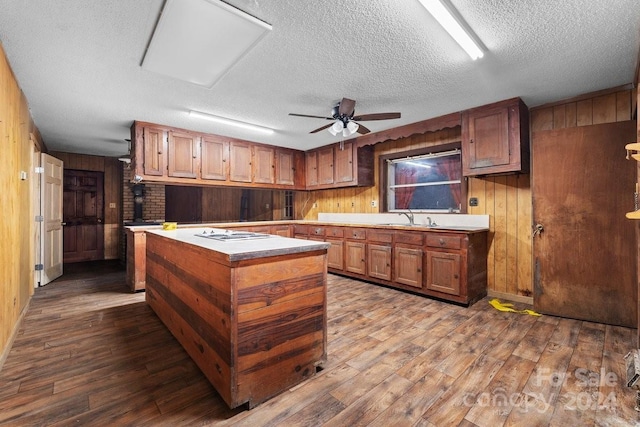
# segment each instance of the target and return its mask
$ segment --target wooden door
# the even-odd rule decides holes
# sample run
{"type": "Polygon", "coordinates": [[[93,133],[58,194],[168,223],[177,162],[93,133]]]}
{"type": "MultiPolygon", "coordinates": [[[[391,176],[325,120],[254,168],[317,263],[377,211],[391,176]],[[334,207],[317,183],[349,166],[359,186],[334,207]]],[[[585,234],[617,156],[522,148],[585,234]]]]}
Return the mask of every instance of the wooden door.
{"type": "Polygon", "coordinates": [[[248,143],[237,142],[235,141],[230,143],[230,180],[238,182],[251,182],[251,147],[248,143]]]}
{"type": "Polygon", "coordinates": [[[61,276],[63,271],[63,233],[62,229],[63,223],[63,161],[43,153],[41,157],[41,164],[43,169],[40,188],[41,194],[42,229],[41,234],[42,239],[41,252],[42,270],[40,270],[40,287],[61,276]]]}
{"type": "Polygon", "coordinates": [[[335,150],[335,183],[353,182],[354,178],[353,151],[354,151],[352,142],[343,142],[343,149],[337,148],[335,150]]]}
{"type": "Polygon", "coordinates": [[[168,176],[172,177],[187,178],[197,178],[199,153],[198,152],[198,146],[199,138],[191,134],[185,132],[169,131],[168,142],[168,176]]]}
{"type": "Polygon", "coordinates": [[[275,179],[274,148],[259,146],[254,146],[253,182],[273,184],[275,179]]]}
{"type": "Polygon", "coordinates": [[[394,280],[399,283],[418,288],[422,288],[422,269],[423,253],[421,248],[409,248],[396,246],[394,249],[394,280]]]}
{"type": "Polygon", "coordinates": [[[624,145],[636,139],[636,121],[621,122],[533,133],[533,168],[532,173],[533,219],[543,230],[533,236],[534,262],[534,309],[540,312],[559,316],[630,327],[636,327],[637,299],[636,247],[635,223],[625,218],[625,212],[633,210],[633,194],[636,174],[634,161],[625,160],[624,145]]]}
{"type": "Polygon", "coordinates": [[[205,180],[215,180],[226,181],[229,173],[228,165],[229,153],[229,145],[227,141],[211,136],[203,136],[201,143],[201,178],[205,180]]]}
{"type": "Polygon", "coordinates": [[[76,170],[64,170],[63,216],[64,220],[64,263],[99,260],[104,259],[104,203],[103,172],[76,170]]]}
{"type": "Polygon", "coordinates": [[[384,280],[391,281],[391,246],[368,244],[367,258],[368,276],[384,280]]]}
{"type": "Polygon", "coordinates": [[[326,242],[330,243],[331,245],[327,252],[327,267],[338,270],[344,270],[344,242],[341,240],[330,239],[326,239],[326,242]]]}
{"type": "Polygon", "coordinates": [[[320,185],[327,184],[332,184],[334,181],[334,153],[333,146],[329,146],[318,150],[318,182],[320,185]]]}
{"type": "Polygon", "coordinates": [[[345,244],[345,269],[350,272],[358,274],[365,275],[366,273],[366,261],[365,243],[359,242],[350,241],[346,241],[345,244]]]}
{"type": "Polygon", "coordinates": [[[461,256],[458,254],[435,251],[426,251],[427,277],[427,281],[426,288],[432,290],[458,296],[460,295],[460,278],[461,256]]]}
{"type": "Polygon", "coordinates": [[[162,176],[166,173],[165,154],[165,143],[164,130],[159,128],[144,127],[143,135],[144,145],[144,165],[143,169],[145,175],[162,176]]]}
{"type": "Polygon", "coordinates": [[[294,185],[295,181],[294,161],[294,157],[292,152],[288,151],[276,150],[276,166],[275,170],[276,174],[276,184],[283,185],[294,185]]]}
{"type": "Polygon", "coordinates": [[[306,166],[305,170],[306,176],[306,187],[312,187],[318,185],[318,151],[310,151],[306,153],[306,166]]]}

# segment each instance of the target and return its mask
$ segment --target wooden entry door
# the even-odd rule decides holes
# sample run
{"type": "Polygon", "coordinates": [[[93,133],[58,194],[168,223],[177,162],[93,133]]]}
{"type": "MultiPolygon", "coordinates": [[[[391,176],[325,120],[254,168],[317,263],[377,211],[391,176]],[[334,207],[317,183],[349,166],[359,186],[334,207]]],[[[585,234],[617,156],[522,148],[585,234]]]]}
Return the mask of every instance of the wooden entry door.
{"type": "Polygon", "coordinates": [[[624,145],[636,139],[636,121],[630,121],[538,132],[532,135],[533,164],[532,181],[534,231],[537,224],[543,231],[533,233],[534,263],[534,308],[542,313],[609,324],[635,327],[637,322],[637,289],[635,224],[625,218],[625,212],[633,210],[633,195],[636,178],[636,162],[625,159],[624,145]]]}
{"type": "Polygon", "coordinates": [[[103,172],[77,170],[64,170],[64,193],[63,204],[64,228],[64,263],[99,260],[104,259],[104,203],[103,172]]]}
{"type": "Polygon", "coordinates": [[[40,207],[42,216],[40,258],[42,265],[39,277],[39,283],[42,287],[63,274],[63,205],[63,161],[42,152],[41,159],[42,173],[40,187],[40,207]]]}

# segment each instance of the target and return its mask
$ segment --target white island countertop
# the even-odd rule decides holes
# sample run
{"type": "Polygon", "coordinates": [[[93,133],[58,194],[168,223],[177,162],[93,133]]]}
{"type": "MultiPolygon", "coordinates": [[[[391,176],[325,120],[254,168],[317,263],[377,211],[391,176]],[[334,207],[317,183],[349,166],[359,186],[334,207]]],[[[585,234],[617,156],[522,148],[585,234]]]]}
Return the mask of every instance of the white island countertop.
{"type": "Polygon", "coordinates": [[[296,239],[260,233],[253,233],[256,237],[244,237],[236,239],[230,238],[224,238],[220,240],[214,238],[202,237],[202,235],[222,235],[230,237],[244,232],[207,227],[196,227],[192,228],[180,228],[173,230],[145,230],[149,234],[154,234],[211,250],[227,256],[229,261],[236,261],[282,255],[329,249],[330,243],[318,241],[296,239]]]}

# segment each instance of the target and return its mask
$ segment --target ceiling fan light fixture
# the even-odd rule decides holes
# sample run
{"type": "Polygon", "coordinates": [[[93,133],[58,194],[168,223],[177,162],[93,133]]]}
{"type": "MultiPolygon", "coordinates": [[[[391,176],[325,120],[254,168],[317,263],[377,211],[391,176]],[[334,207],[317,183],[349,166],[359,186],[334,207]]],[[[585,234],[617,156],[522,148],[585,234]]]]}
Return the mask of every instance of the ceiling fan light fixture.
{"type": "Polygon", "coordinates": [[[193,110],[189,111],[189,117],[203,119],[219,123],[233,126],[267,134],[273,134],[274,130],[270,128],[265,127],[249,123],[236,120],[214,115],[193,110]]]}
{"type": "Polygon", "coordinates": [[[353,134],[359,129],[359,125],[356,123],[352,121],[348,122],[346,127],[349,131],[349,135],[353,134]]]}
{"type": "Polygon", "coordinates": [[[467,53],[473,60],[484,57],[483,46],[471,28],[450,3],[448,0],[418,0],[427,10],[451,36],[467,53]]]}
{"type": "Polygon", "coordinates": [[[338,133],[343,132],[344,126],[343,122],[340,119],[336,120],[332,126],[328,128],[328,131],[335,137],[338,133]]]}

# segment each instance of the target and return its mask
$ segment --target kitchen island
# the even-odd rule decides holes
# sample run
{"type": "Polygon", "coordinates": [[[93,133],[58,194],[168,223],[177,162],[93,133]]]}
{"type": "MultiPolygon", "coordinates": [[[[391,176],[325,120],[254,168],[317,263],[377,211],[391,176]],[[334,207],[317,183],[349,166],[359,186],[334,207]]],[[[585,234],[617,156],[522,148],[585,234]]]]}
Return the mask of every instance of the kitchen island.
{"type": "Polygon", "coordinates": [[[210,228],[187,228],[174,230],[146,230],[146,301],[180,343],[231,408],[247,404],[250,408],[314,375],[317,367],[326,360],[326,288],[328,243],[265,235],[233,236],[233,232],[210,228]]]}

